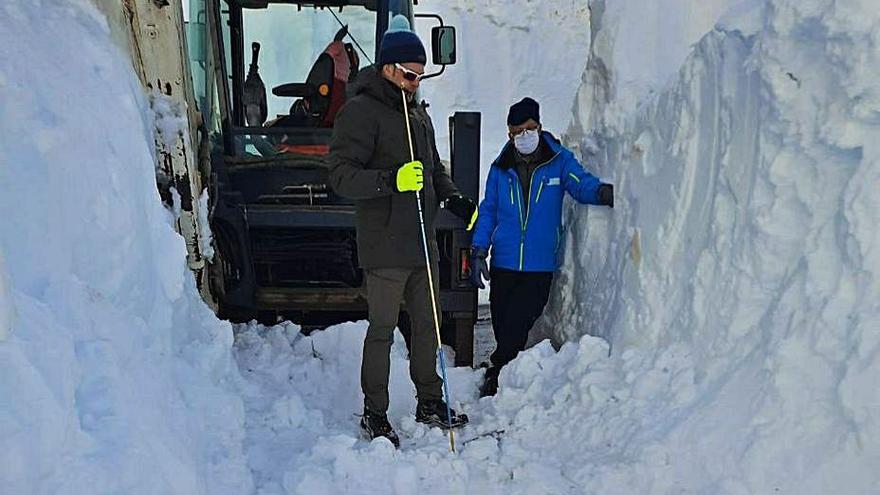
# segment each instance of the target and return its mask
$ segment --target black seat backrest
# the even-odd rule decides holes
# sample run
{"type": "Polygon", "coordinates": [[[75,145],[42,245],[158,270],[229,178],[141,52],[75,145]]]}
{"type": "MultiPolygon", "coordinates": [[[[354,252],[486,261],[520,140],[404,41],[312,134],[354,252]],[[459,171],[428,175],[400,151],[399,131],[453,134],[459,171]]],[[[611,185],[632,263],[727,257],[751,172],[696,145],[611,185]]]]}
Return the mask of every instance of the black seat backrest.
{"type": "Polygon", "coordinates": [[[334,63],[332,57],[326,53],[322,53],[315,62],[307,76],[306,83],[316,90],[314,94],[306,98],[307,105],[310,116],[319,122],[322,121],[330,106],[332,90],[333,89],[334,63]]]}

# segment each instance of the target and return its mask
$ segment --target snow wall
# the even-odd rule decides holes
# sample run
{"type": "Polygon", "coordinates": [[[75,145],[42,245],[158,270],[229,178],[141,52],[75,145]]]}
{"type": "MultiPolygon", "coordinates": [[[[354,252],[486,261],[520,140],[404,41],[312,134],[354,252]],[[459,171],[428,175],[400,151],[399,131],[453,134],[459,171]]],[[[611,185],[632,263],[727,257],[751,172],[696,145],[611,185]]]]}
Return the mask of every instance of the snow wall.
{"type": "Polygon", "coordinates": [[[3,2],[0,11],[0,208],[4,213],[0,227],[0,444],[0,492],[9,494],[154,493],[205,494],[250,492],[250,476],[242,450],[244,406],[231,387],[239,375],[231,355],[232,333],[229,323],[218,321],[200,299],[185,263],[186,250],[182,238],[173,231],[171,215],[163,208],[156,189],[152,142],[154,125],[149,103],[125,53],[115,48],[105,18],[86,0],[66,0],[58,2],[3,2]]]}
{"type": "Polygon", "coordinates": [[[626,408],[651,404],[638,414],[624,414],[639,423],[628,436],[614,421],[589,426],[618,440],[608,453],[619,453],[618,465],[603,463],[595,479],[625,479],[632,493],[668,493],[681,488],[696,493],[877,493],[880,487],[875,469],[880,463],[880,391],[874,382],[880,371],[880,195],[880,89],[876,68],[880,62],[880,14],[868,2],[774,1],[736,3],[699,42],[669,84],[654,86],[631,79],[632,56],[663,59],[664,43],[638,45],[641,55],[632,50],[631,18],[617,18],[626,7],[590,3],[610,19],[594,19],[591,52],[567,141],[585,160],[615,183],[617,196],[614,214],[567,205],[566,259],[542,328],[559,344],[589,332],[610,342],[612,359],[621,361],[626,408]],[[638,472],[651,466],[659,469],[652,477],[638,472]]]}

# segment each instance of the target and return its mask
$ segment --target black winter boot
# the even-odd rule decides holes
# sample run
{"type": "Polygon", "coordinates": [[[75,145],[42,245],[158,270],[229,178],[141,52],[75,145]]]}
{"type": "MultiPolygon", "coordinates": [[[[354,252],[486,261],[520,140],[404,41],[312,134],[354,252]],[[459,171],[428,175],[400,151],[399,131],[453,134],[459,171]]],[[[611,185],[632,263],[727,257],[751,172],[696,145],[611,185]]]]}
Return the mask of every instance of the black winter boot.
{"type": "Polygon", "coordinates": [[[365,408],[360,424],[362,429],[369,440],[372,440],[378,437],[386,437],[395,447],[399,447],[400,443],[399,438],[389,423],[386,415],[373,412],[365,408]]]}
{"type": "Polygon", "coordinates": [[[436,426],[446,430],[450,428],[450,414],[451,416],[451,428],[457,428],[468,424],[468,418],[466,414],[457,414],[454,409],[449,409],[449,416],[447,412],[447,404],[442,400],[437,399],[433,400],[419,400],[416,411],[416,421],[431,426],[436,426]]]}
{"type": "Polygon", "coordinates": [[[485,375],[484,382],[480,389],[480,397],[493,396],[497,393],[498,385],[498,379],[500,372],[500,368],[494,366],[487,369],[485,375]]]}

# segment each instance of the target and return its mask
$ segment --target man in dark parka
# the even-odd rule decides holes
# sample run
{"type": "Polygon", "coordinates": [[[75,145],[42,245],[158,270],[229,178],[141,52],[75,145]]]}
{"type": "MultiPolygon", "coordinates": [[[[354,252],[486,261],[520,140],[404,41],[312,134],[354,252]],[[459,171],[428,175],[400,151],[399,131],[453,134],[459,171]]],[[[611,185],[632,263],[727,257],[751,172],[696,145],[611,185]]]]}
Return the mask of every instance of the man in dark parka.
{"type": "MultiPolygon", "coordinates": [[[[406,29],[392,27],[383,37],[377,64],[362,71],[351,88],[353,93],[336,118],[329,156],[330,183],[338,194],[356,200],[356,223],[359,263],[365,274],[369,312],[369,325],[364,344],[361,374],[361,383],[364,396],[364,416],[360,424],[370,438],[384,436],[398,446],[399,441],[387,419],[390,350],[402,300],[412,321],[412,338],[410,356],[410,376],[416,387],[418,403],[416,421],[446,427],[450,422],[446,404],[442,399],[442,381],[436,372],[436,338],[421,235],[415,191],[420,191],[433,273],[434,295],[438,294],[438,254],[433,223],[440,202],[461,218],[470,220],[475,211],[476,203],[460,194],[440,160],[436,147],[433,125],[423,105],[415,104],[413,96],[418,88],[426,59],[424,46],[407,24],[406,29]],[[415,160],[411,160],[402,97],[406,94],[415,160]]],[[[465,425],[467,418],[452,411],[451,424],[455,426],[465,425]]]]}

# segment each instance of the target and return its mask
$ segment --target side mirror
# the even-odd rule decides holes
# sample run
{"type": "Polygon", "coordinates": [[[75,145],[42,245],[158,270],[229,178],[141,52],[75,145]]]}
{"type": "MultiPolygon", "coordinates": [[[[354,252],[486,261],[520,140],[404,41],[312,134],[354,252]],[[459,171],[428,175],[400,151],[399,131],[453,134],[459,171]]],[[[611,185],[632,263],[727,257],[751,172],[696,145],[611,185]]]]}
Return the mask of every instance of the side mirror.
{"type": "Polygon", "coordinates": [[[432,56],[432,61],[434,65],[450,65],[456,63],[456,53],[455,30],[454,26],[437,26],[432,28],[431,36],[432,56]]]}

